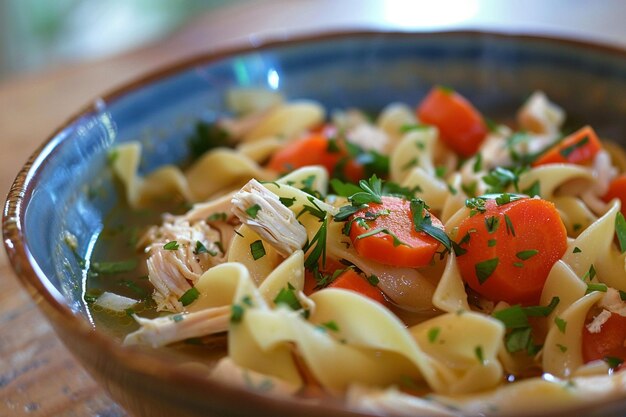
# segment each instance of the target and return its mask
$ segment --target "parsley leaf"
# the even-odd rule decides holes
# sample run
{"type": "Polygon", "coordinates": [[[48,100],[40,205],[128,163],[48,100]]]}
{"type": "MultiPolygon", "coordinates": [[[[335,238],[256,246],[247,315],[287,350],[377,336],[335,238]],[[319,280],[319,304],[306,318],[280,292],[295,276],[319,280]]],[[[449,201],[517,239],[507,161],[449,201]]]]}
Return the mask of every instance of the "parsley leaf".
{"type": "Polygon", "coordinates": [[[209,150],[220,147],[232,147],[232,146],[228,132],[215,123],[208,123],[200,121],[196,124],[194,133],[188,140],[191,159],[196,160],[197,159],[209,150]]]}
{"type": "Polygon", "coordinates": [[[192,287],[183,294],[179,299],[183,306],[186,306],[190,304],[194,301],[199,297],[200,293],[195,287],[192,287]]]}
{"type": "Polygon", "coordinates": [[[621,253],[626,252],[626,220],[621,212],[618,212],[615,219],[615,227],[616,233],[620,246],[621,253]]]}
{"type": "Polygon", "coordinates": [[[534,249],[529,249],[531,250],[526,250],[516,253],[516,257],[522,260],[527,260],[539,253],[539,251],[534,249]]]}
{"type": "Polygon", "coordinates": [[[255,219],[257,215],[258,211],[262,210],[261,209],[260,205],[256,204],[254,204],[246,209],[245,211],[248,216],[253,219],[255,219]]]}
{"type": "Polygon", "coordinates": [[[475,264],[475,270],[478,280],[481,285],[492,275],[499,263],[499,258],[494,258],[492,259],[486,260],[475,264]]]}
{"type": "Polygon", "coordinates": [[[179,245],[177,241],[174,240],[167,243],[163,246],[163,249],[168,250],[177,250],[179,249],[179,245]]]}
{"type": "Polygon", "coordinates": [[[430,213],[427,211],[428,207],[422,199],[412,199],[410,202],[410,208],[413,222],[414,230],[418,232],[424,232],[438,241],[450,252],[452,248],[452,244],[450,239],[442,229],[433,225],[430,213]]]}
{"type": "Polygon", "coordinates": [[[356,193],[349,197],[350,201],[355,205],[360,205],[370,203],[382,203],[382,181],[374,174],[368,181],[362,180],[358,183],[362,191],[356,193]]]}
{"type": "Polygon", "coordinates": [[[295,293],[295,288],[292,284],[288,283],[286,288],[282,288],[278,294],[273,301],[277,305],[282,304],[286,305],[293,310],[299,310],[303,308],[295,293]]]}
{"type": "Polygon", "coordinates": [[[254,260],[257,260],[261,258],[266,255],[266,252],[262,241],[261,240],[257,240],[253,242],[250,245],[251,254],[254,260]]]}

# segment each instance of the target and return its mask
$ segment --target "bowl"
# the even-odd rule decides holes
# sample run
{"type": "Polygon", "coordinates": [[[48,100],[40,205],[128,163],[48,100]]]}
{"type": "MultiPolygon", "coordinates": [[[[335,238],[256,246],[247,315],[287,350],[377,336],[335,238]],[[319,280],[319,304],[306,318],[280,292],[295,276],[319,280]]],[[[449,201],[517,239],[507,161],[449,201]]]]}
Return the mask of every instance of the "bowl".
{"type": "MultiPolygon", "coordinates": [[[[140,169],[143,174],[165,163],[179,163],[187,158],[187,149],[178,145],[192,133],[197,120],[210,121],[225,113],[224,95],[234,87],[260,87],[278,90],[288,98],[307,98],[319,101],[329,109],[355,106],[374,111],[395,100],[415,105],[433,84],[454,87],[486,114],[494,118],[509,117],[530,92],[540,89],[567,110],[571,120],[583,120],[595,127],[601,136],[626,141],[626,52],[605,46],[552,38],[474,32],[410,33],[351,32],[326,34],[264,42],[199,57],[156,72],[95,100],[50,136],[21,169],[10,191],[3,214],[4,243],[14,270],[71,352],[119,403],[135,416],[351,416],[364,415],[337,402],[312,403],[290,399],[270,398],[253,391],[233,388],[176,366],[175,354],[123,346],[103,330],[95,329],[83,298],[86,276],[77,259],[89,257],[107,214],[116,204],[115,184],[106,170],[108,152],[113,145],[138,139],[147,144],[140,169]],[[76,254],[63,242],[65,230],[77,236],[76,254]],[[103,192],[88,192],[96,185],[103,192]]],[[[597,405],[577,412],[592,415],[617,415],[626,409],[626,397],[597,405]]]]}

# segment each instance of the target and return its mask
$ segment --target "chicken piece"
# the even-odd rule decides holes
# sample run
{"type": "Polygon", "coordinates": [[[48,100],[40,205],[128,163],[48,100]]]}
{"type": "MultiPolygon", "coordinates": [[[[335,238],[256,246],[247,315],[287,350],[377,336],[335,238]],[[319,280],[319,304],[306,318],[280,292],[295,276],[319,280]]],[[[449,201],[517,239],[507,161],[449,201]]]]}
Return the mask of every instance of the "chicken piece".
{"type": "Polygon", "coordinates": [[[202,273],[211,267],[224,262],[224,254],[221,249],[219,232],[202,220],[191,224],[182,216],[167,218],[162,226],[151,228],[142,240],[150,242],[145,249],[149,256],[147,263],[149,280],[155,288],[153,298],[157,304],[157,310],[182,311],[184,306],[177,300],[198,280],[202,273]]]}
{"type": "Polygon", "coordinates": [[[279,198],[253,178],[238,192],[232,198],[232,211],[242,222],[250,227],[272,246],[280,254],[285,257],[303,247],[307,240],[307,231],[298,221],[292,211],[280,202],[279,198]]]}
{"type": "Polygon", "coordinates": [[[127,335],[124,340],[124,345],[147,345],[156,348],[191,338],[203,337],[227,331],[229,326],[231,311],[231,306],[223,306],[221,307],[209,308],[190,313],[184,313],[151,319],[142,318],[135,315],[133,317],[141,327],[136,331],[127,335]]]}
{"type": "Polygon", "coordinates": [[[544,93],[540,91],[535,91],[525,103],[519,111],[517,117],[520,127],[530,132],[540,134],[554,134],[558,132],[565,118],[565,113],[560,107],[550,101],[544,93]]]}
{"type": "Polygon", "coordinates": [[[368,124],[361,124],[356,126],[347,132],[346,137],[347,141],[358,146],[367,151],[375,151],[379,153],[383,153],[387,147],[389,140],[389,138],[383,130],[375,126],[368,124]]]}
{"type": "Polygon", "coordinates": [[[608,288],[607,291],[599,302],[597,306],[603,309],[600,314],[595,317],[592,322],[586,326],[590,333],[600,333],[602,326],[611,316],[611,314],[617,314],[626,317],[626,303],[621,298],[619,291],[612,288],[608,288]]]}

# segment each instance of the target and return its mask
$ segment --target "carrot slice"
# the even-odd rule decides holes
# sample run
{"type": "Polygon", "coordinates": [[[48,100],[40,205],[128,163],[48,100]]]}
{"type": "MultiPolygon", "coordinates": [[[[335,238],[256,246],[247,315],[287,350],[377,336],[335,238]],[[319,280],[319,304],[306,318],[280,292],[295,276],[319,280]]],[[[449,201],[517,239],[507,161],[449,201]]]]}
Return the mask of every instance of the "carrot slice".
{"type": "Polygon", "coordinates": [[[337,277],[327,288],[340,288],[350,290],[356,292],[382,304],[385,304],[385,297],[377,286],[373,285],[363,276],[352,269],[349,269],[337,277]]]}
{"type": "Polygon", "coordinates": [[[324,166],[330,175],[334,176],[336,170],[340,170],[346,178],[351,181],[355,182],[363,178],[365,174],[363,166],[350,157],[346,147],[342,140],[329,140],[327,133],[328,129],[323,129],[311,132],[306,136],[290,143],[273,155],[266,167],[281,174],[287,173],[295,169],[311,165],[320,165],[324,166]]]}
{"type": "Polygon", "coordinates": [[[610,184],[607,193],[601,198],[607,203],[616,198],[621,201],[621,211],[626,217],[626,175],[622,174],[612,180],[610,184]]]}
{"type": "Polygon", "coordinates": [[[586,126],[569,135],[562,141],[551,148],[534,162],[532,166],[537,166],[552,163],[560,163],[583,164],[591,162],[602,146],[594,130],[590,126],[586,126]]]}
{"type": "Polygon", "coordinates": [[[485,211],[465,219],[461,224],[458,232],[460,251],[457,251],[457,260],[463,280],[474,290],[481,295],[493,301],[505,301],[511,304],[537,305],[546,279],[554,263],[561,258],[567,247],[567,237],[565,228],[554,205],[550,202],[535,198],[524,198],[500,205],[494,200],[486,200],[485,211]]]}
{"type": "Polygon", "coordinates": [[[416,112],[418,117],[422,122],[434,125],[439,129],[441,140],[455,152],[464,157],[470,157],[477,152],[487,133],[488,129],[481,114],[461,95],[453,91],[440,87],[434,87],[419,105],[416,112]]]}
{"type": "MultiPolygon", "coordinates": [[[[428,264],[439,246],[439,242],[424,232],[416,232],[413,227],[411,210],[409,201],[397,197],[383,196],[382,203],[369,203],[367,207],[356,212],[350,219],[350,237],[357,252],[361,257],[368,258],[384,264],[402,267],[420,267],[428,264]]],[[[431,215],[433,225],[443,229],[442,223],[435,217],[431,215]]]]}
{"type": "Polygon", "coordinates": [[[591,333],[586,326],[583,328],[582,341],[582,349],[583,359],[585,363],[597,360],[602,360],[608,357],[620,358],[622,361],[626,360],[626,348],[624,344],[626,341],[626,317],[612,312],[607,321],[603,323],[598,333],[591,333]]]}

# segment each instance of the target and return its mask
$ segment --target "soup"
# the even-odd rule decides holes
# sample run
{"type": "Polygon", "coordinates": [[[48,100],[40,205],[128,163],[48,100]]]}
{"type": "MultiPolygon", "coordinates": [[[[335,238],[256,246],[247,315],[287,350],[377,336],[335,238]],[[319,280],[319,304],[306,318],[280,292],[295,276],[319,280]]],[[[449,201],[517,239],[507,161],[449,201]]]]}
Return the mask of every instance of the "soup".
{"type": "Polygon", "coordinates": [[[88,301],[98,324],[113,329],[126,343],[193,351],[186,365],[230,383],[275,395],[343,399],[353,408],[383,414],[498,414],[577,405],[593,398],[619,396],[624,377],[620,370],[626,355],[626,274],[625,270],[626,224],[620,208],[626,193],[622,150],[599,138],[589,125],[563,132],[565,112],[540,92],[533,93],[509,124],[491,123],[456,91],[435,86],[416,108],[393,102],[374,117],[356,109],[340,110],[327,117],[321,105],[306,100],[287,102],[272,92],[233,91],[230,98],[235,112],[244,108],[249,111],[199,128],[191,143],[195,160],[184,169],[167,165],[144,177],[137,174],[142,148],[137,142],[117,146],[110,163],[121,184],[128,206],[113,214],[91,262],[88,301]],[[161,219],[137,210],[148,207],[164,213],[161,219]],[[139,249],[135,257],[129,257],[130,247],[139,249]]]}

